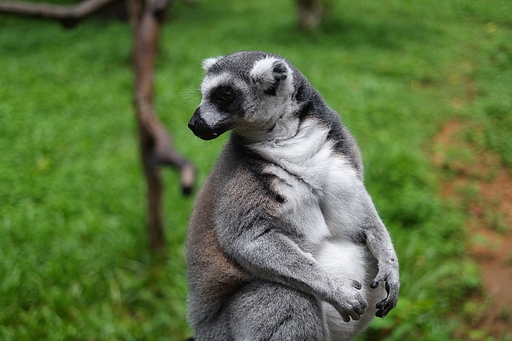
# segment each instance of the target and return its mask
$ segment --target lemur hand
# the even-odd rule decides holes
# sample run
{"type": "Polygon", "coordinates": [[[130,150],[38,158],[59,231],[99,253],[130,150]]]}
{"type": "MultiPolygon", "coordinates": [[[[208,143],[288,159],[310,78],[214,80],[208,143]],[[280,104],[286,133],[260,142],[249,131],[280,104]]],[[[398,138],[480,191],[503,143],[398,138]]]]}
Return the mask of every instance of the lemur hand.
{"type": "Polygon", "coordinates": [[[359,292],[362,286],[358,281],[347,279],[338,279],[334,285],[335,286],[332,297],[327,297],[326,301],[331,304],[340,314],[345,322],[349,322],[350,319],[359,320],[364,313],[368,305],[366,301],[359,292]]]}
{"type": "Polygon", "coordinates": [[[387,293],[387,297],[376,304],[377,311],[375,315],[376,316],[381,318],[385,316],[396,306],[398,299],[398,294],[400,285],[399,282],[398,269],[391,268],[384,271],[380,270],[376,277],[370,286],[374,289],[378,287],[381,282],[385,282],[385,289],[387,293]]]}

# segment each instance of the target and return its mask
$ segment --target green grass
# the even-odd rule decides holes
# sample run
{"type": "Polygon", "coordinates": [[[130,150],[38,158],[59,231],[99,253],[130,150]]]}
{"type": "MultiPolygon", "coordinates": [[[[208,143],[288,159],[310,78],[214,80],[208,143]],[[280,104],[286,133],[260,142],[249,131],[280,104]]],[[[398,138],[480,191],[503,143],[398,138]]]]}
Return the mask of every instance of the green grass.
{"type": "MultiPolygon", "coordinates": [[[[189,7],[178,1],[172,5],[162,35],[156,75],[156,106],[159,116],[174,136],[176,148],[197,165],[202,183],[227,137],[208,142],[194,138],[185,125],[199,101],[200,60],[241,50],[259,49],[281,54],[296,64],[324,96],[331,107],[338,110],[358,140],[365,158],[367,185],[393,237],[401,261],[402,290],[398,307],[386,319],[376,321],[361,340],[450,340],[463,321],[459,312],[468,296],[479,288],[478,270],[465,254],[468,238],[462,224],[463,213],[438,198],[439,174],[430,163],[431,140],[443,123],[452,118],[470,120],[483,127],[482,144],[498,153],[507,167],[512,167],[512,44],[512,4],[508,1],[461,0],[429,1],[330,1],[328,17],[321,29],[313,33],[299,33],[292,1],[225,1],[201,0],[197,7],[189,7]]],[[[87,20],[73,30],[66,30],[53,22],[0,16],[0,329],[0,340],[182,340],[191,335],[186,323],[186,284],[184,258],[184,237],[193,199],[181,197],[177,174],[167,171],[165,197],[168,255],[164,261],[148,252],[145,230],[145,188],[138,156],[136,128],[132,106],[133,78],[130,63],[132,44],[130,27],[124,23],[87,20]]]]}

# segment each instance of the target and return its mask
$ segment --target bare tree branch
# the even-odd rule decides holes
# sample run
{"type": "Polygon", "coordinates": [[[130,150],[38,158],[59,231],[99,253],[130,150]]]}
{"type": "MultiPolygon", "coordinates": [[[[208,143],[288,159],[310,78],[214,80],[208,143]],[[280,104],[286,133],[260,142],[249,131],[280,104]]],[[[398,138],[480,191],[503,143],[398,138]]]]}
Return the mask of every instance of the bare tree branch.
{"type": "MultiPolygon", "coordinates": [[[[164,13],[170,0],[127,0],[130,12],[130,16],[134,29],[135,104],[139,129],[139,138],[142,163],[147,184],[148,216],[147,228],[149,237],[150,247],[155,250],[162,250],[165,246],[162,204],[163,184],[160,165],[168,165],[174,167],[180,171],[183,194],[191,194],[196,175],[194,166],[174,150],[171,136],[164,127],[154,112],[153,99],[154,63],[157,51],[159,33],[164,13]]],[[[0,13],[5,13],[60,20],[66,27],[71,27],[77,24],[79,20],[92,14],[115,0],[86,0],[73,6],[63,6],[22,2],[0,2],[0,13]]]]}
{"type": "Polygon", "coordinates": [[[73,27],[82,19],[92,14],[115,0],[86,0],[73,5],[67,6],[42,3],[36,3],[16,1],[12,1],[0,2],[0,13],[5,13],[26,16],[60,20],[66,28],[73,27]]]}

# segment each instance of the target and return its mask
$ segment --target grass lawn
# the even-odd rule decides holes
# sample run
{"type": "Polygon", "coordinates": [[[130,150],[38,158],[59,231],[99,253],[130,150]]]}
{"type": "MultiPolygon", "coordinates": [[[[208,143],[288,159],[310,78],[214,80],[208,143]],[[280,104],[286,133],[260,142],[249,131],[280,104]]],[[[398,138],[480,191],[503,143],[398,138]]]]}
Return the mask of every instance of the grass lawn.
{"type": "MultiPolygon", "coordinates": [[[[385,1],[328,1],[329,13],[321,29],[313,33],[298,32],[293,1],[224,1],[202,0],[193,8],[179,1],[172,4],[162,35],[156,73],[156,107],[159,116],[173,134],[176,148],[197,165],[201,184],[221,149],[226,137],[207,142],[195,138],[186,125],[200,99],[198,88],[202,74],[200,62],[205,58],[243,50],[265,50],[283,55],[300,68],[358,139],[365,159],[367,186],[393,238],[401,263],[402,288],[399,304],[385,319],[377,319],[360,340],[451,340],[466,322],[468,298],[482,288],[478,268],[466,252],[469,238],[463,223],[465,214],[460,206],[444,201],[439,194],[440,179],[446,175],[431,164],[432,140],[445,122],[454,119],[469,121],[479,129],[479,146],[498,154],[504,166],[512,169],[512,2],[503,0],[385,1]]],[[[191,335],[186,322],[186,285],[184,257],[184,237],[193,199],[181,197],[178,175],[167,170],[165,197],[168,255],[164,261],[149,254],[145,230],[145,185],[138,156],[136,128],[132,104],[133,76],[130,64],[132,31],[126,23],[87,20],[71,31],[53,22],[0,16],[0,340],[183,340],[191,335]]],[[[492,336],[474,326],[467,339],[494,340],[492,336]]]]}

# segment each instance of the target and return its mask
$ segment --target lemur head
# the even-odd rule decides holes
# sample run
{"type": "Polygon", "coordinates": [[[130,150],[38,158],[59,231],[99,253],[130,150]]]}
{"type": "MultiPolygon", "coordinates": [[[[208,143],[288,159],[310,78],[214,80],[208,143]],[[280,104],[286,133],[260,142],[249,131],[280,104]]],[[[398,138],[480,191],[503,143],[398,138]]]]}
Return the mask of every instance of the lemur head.
{"type": "Polygon", "coordinates": [[[262,52],[254,51],[252,52],[241,52],[225,56],[203,60],[202,66],[206,73],[201,85],[202,100],[195,112],[188,125],[195,135],[205,140],[214,139],[229,130],[233,130],[239,134],[251,138],[264,138],[268,135],[285,135],[290,133],[299,122],[296,116],[298,106],[297,95],[298,81],[303,79],[300,73],[286,60],[278,56],[262,52]]]}

